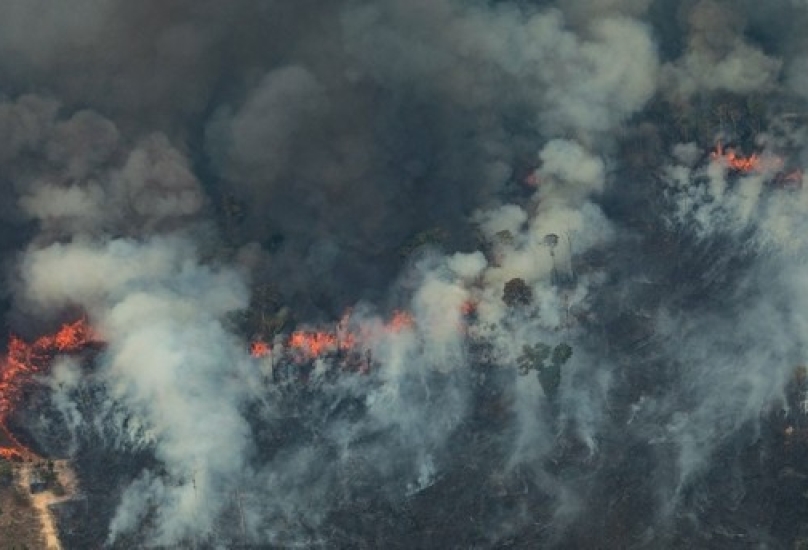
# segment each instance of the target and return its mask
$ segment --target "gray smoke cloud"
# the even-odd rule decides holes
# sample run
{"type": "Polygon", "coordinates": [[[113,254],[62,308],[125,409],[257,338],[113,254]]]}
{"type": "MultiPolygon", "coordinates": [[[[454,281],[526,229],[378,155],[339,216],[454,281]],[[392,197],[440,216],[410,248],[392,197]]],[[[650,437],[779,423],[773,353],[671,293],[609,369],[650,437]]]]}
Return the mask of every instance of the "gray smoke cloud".
{"type": "MultiPolygon", "coordinates": [[[[91,495],[93,479],[109,489],[112,507],[86,541],[113,547],[202,545],[353,546],[598,546],[591,533],[614,529],[616,546],[704,545],[702,497],[729,450],[764,433],[767,410],[787,408],[795,366],[805,362],[805,247],[804,128],[805,4],[798,2],[624,0],[567,2],[423,0],[287,2],[173,0],[159,4],[82,0],[69,8],[11,0],[0,7],[0,180],[7,318],[14,330],[37,334],[77,311],[86,315],[105,345],[90,357],[58,359],[43,380],[59,420],[31,419],[29,429],[44,442],[56,422],[65,427],[67,452],[92,465],[92,445],[116,458],[137,456],[114,483],[85,473],[91,495]],[[294,329],[328,332],[353,348],[304,359],[288,338],[294,329]],[[759,159],[754,171],[734,169],[727,152],[759,159]],[[259,335],[273,348],[265,357],[250,357],[249,340],[259,335]],[[258,306],[267,296],[288,316],[279,324],[258,306]],[[565,344],[572,348],[554,382],[549,365],[565,344]],[[435,536],[434,514],[443,516],[444,529],[435,536]]],[[[740,519],[731,526],[752,539],[757,531],[740,519]]]]}
{"type": "Polygon", "coordinates": [[[745,40],[743,35],[747,22],[744,12],[734,9],[731,3],[705,0],[688,7],[684,17],[688,26],[686,54],[666,68],[671,89],[678,94],[688,95],[702,91],[728,91],[742,94],[770,90],[774,87],[782,64],[780,60],[766,55],[761,49],[745,40]]]}

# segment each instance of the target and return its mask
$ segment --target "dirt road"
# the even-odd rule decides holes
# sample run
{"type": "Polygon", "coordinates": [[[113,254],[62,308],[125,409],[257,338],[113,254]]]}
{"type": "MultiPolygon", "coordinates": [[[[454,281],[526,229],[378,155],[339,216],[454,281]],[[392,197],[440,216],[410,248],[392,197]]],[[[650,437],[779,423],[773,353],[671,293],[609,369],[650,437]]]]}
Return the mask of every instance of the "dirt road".
{"type": "MultiPolygon", "coordinates": [[[[76,478],[67,460],[52,461],[58,482],[64,490],[58,495],[54,493],[51,487],[44,491],[30,495],[31,503],[37,514],[41,525],[41,532],[46,542],[46,550],[61,550],[62,546],[59,539],[55,520],[50,505],[69,500],[76,491],[76,478]]],[[[30,486],[38,466],[33,463],[24,463],[19,466],[17,473],[17,479],[20,491],[30,492],[30,486]]]]}

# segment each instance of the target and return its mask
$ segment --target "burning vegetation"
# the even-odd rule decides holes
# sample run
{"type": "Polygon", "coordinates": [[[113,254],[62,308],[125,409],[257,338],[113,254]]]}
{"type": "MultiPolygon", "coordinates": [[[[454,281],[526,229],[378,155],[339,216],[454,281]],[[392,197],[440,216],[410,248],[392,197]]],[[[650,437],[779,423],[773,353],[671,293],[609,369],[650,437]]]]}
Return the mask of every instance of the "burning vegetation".
{"type": "MultiPolygon", "coordinates": [[[[348,358],[367,357],[367,347],[375,336],[362,328],[360,323],[352,323],[350,310],[332,330],[297,330],[277,342],[275,360],[279,362],[288,361],[300,363],[310,362],[318,359],[339,357],[348,358]]],[[[414,327],[414,320],[412,315],[404,311],[396,310],[388,321],[382,327],[382,333],[395,334],[414,327]]],[[[264,358],[273,354],[273,346],[262,339],[254,339],[250,345],[250,353],[253,358],[264,358]]],[[[363,370],[367,369],[370,365],[364,365],[363,370]]]]}
{"type": "Polygon", "coordinates": [[[784,158],[770,153],[753,153],[747,156],[739,154],[735,147],[724,147],[720,141],[710,153],[711,161],[726,167],[732,174],[745,175],[761,174],[769,176],[774,184],[795,188],[802,186],[802,169],[793,167],[788,168],[784,158]]]}
{"type": "Polygon", "coordinates": [[[0,187],[0,258],[6,285],[0,306],[10,325],[47,335],[28,340],[12,334],[0,366],[0,487],[28,486],[0,496],[0,508],[19,495],[16,512],[36,504],[65,548],[495,548],[808,548],[808,376],[805,369],[808,319],[808,189],[801,183],[808,152],[806,9],[797,2],[672,1],[362,0],[328,2],[176,1],[165,3],[77,0],[69,16],[40,2],[0,2],[0,187]],[[90,312],[104,338],[83,318],[51,332],[39,322],[65,311],[90,312]],[[75,480],[44,459],[70,455],[75,480]],[[69,495],[81,480],[82,500],[51,500],[61,488],[69,495]]]}
{"type": "Polygon", "coordinates": [[[9,460],[18,460],[29,459],[35,456],[33,452],[20,443],[8,428],[8,418],[20,401],[27,387],[32,384],[36,375],[46,375],[49,364],[57,355],[77,353],[99,342],[85,318],[65,324],[53,334],[42,336],[29,343],[14,334],[9,338],[8,350],[0,368],[0,457],[9,460]]]}
{"type": "Polygon", "coordinates": [[[730,147],[724,148],[719,140],[716,147],[710,154],[711,161],[725,165],[730,170],[741,173],[754,173],[764,171],[775,171],[780,169],[783,164],[782,159],[775,157],[763,157],[756,153],[746,156],[738,154],[734,147],[730,147]]]}

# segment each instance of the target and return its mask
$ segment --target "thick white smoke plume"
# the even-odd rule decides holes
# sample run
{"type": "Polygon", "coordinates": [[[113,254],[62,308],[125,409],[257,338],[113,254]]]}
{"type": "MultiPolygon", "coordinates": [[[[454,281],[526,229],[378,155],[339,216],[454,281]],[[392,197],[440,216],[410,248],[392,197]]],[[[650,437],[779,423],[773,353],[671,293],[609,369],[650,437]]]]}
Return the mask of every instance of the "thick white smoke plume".
{"type": "Polygon", "coordinates": [[[226,331],[221,322],[226,314],[246,306],[246,290],[241,277],[233,271],[201,267],[189,243],[177,238],[156,238],[143,244],[119,239],[100,245],[76,242],[69,245],[57,244],[28,253],[21,272],[26,284],[26,294],[37,307],[50,312],[74,304],[85,310],[109,347],[98,361],[111,398],[124,406],[145,429],[145,434],[133,433],[131,438],[146,437],[155,445],[156,456],[165,467],[173,485],[167,487],[161,479],[152,479],[148,472],[122,496],[121,508],[110,526],[112,534],[136,525],[131,523],[145,515],[149,505],[157,505],[157,542],[170,543],[212,522],[219,510],[217,492],[241,478],[249,445],[249,430],[237,407],[249,391],[249,380],[242,371],[246,361],[242,344],[226,331]]]}
{"type": "Polygon", "coordinates": [[[802,397],[808,316],[805,269],[807,192],[802,172],[806,157],[806,3],[708,0],[348,0],[337,2],[170,0],[162,3],[80,0],[66,8],[39,1],[8,0],[0,8],[0,249],[7,279],[2,303],[10,330],[36,337],[66,319],[84,314],[102,344],[82,357],[58,357],[27,400],[16,414],[21,428],[42,449],[73,456],[84,492],[103,513],[65,535],[74,547],[292,546],[311,547],[699,547],[732,531],[762,547],[795,543],[799,528],[756,524],[754,506],[803,453],[802,397]],[[776,472],[768,487],[751,465],[761,463],[776,472]],[[739,512],[730,520],[721,500],[739,512]]]}

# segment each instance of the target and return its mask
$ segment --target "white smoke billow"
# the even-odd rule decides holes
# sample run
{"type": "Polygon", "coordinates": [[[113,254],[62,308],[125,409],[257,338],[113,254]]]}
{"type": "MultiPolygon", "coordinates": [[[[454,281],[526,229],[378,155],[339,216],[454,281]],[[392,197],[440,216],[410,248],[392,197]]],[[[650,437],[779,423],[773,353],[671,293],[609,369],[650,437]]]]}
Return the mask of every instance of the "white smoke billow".
{"type": "Polygon", "coordinates": [[[795,546],[802,521],[775,517],[808,510],[798,497],[807,437],[795,395],[803,390],[808,306],[805,302],[806,196],[802,169],[806,158],[805,3],[791,1],[657,0],[400,0],[317,2],[170,0],[161,4],[82,0],[69,8],[14,0],[0,6],[0,233],[6,290],[1,301],[10,331],[37,336],[70,316],[85,315],[100,343],[82,356],[56,358],[19,405],[15,426],[38,448],[72,456],[81,488],[98,516],[63,528],[66,547],[604,547],[728,547],[739,540],[761,547],[795,546]]]}

